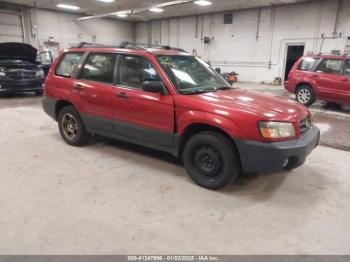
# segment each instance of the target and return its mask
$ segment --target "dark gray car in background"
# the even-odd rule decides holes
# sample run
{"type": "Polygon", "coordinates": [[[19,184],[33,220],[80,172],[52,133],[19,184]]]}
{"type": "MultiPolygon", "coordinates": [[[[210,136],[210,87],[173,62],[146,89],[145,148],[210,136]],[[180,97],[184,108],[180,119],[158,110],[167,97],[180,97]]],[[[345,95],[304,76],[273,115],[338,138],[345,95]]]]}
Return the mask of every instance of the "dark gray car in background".
{"type": "Polygon", "coordinates": [[[21,43],[0,43],[0,93],[35,92],[36,95],[41,95],[43,92],[43,83],[45,78],[45,74],[40,63],[37,62],[37,49],[36,49],[30,45],[21,43]]]}

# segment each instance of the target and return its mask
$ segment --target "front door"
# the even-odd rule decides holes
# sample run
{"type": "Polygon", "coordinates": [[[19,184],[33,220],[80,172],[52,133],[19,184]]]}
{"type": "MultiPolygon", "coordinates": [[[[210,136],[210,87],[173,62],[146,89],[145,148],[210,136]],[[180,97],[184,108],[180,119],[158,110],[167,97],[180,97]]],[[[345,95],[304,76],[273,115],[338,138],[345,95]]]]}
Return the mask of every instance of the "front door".
{"type": "Polygon", "coordinates": [[[173,146],[174,140],[174,101],[171,95],[149,92],[143,91],[142,87],[144,81],[161,81],[161,80],[152,63],[143,57],[134,55],[122,54],[118,64],[117,81],[112,99],[113,120],[113,132],[119,135],[138,140],[141,142],[146,142],[163,146],[173,146]]]}

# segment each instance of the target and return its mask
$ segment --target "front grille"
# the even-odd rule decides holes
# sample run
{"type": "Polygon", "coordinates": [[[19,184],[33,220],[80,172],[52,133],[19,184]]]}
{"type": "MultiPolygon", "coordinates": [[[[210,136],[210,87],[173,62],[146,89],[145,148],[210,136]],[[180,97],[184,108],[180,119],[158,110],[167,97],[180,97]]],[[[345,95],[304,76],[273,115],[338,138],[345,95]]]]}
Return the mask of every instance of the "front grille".
{"type": "Polygon", "coordinates": [[[14,80],[34,80],[36,75],[36,71],[28,70],[8,70],[6,73],[6,75],[9,79],[14,80]]]}
{"type": "Polygon", "coordinates": [[[311,125],[311,119],[309,115],[308,117],[304,119],[299,122],[300,132],[300,133],[304,133],[310,129],[311,125]]]}

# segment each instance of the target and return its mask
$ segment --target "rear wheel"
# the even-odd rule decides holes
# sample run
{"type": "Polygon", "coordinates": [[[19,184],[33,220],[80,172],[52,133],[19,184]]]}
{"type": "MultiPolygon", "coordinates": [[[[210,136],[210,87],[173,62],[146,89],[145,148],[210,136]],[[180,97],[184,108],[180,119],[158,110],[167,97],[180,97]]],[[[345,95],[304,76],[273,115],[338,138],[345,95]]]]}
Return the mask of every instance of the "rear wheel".
{"type": "Polygon", "coordinates": [[[80,146],[85,145],[89,137],[89,134],[86,129],[78,113],[73,106],[67,106],[62,108],[59,114],[58,118],[58,122],[60,133],[65,142],[73,146],[80,146]]]}
{"type": "Polygon", "coordinates": [[[297,89],[296,96],[297,101],[307,106],[308,106],[314,103],[315,101],[315,94],[311,87],[307,85],[302,85],[297,89]]]}
{"type": "Polygon", "coordinates": [[[219,133],[209,131],[205,131],[194,136],[186,143],[183,154],[183,162],[186,169],[191,178],[200,186],[210,189],[219,189],[227,185],[237,177],[240,170],[238,156],[231,141],[225,136],[219,133]]]}

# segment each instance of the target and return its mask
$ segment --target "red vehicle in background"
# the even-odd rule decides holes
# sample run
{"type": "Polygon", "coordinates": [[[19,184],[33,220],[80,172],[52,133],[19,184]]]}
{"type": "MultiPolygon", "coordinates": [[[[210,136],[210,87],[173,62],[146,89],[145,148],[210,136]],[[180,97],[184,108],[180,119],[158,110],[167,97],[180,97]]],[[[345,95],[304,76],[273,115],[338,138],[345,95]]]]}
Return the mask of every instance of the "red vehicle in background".
{"type": "Polygon", "coordinates": [[[308,106],[314,103],[316,99],[343,104],[350,104],[350,56],[344,55],[343,56],[337,55],[328,56],[322,55],[317,56],[306,56],[299,59],[294,65],[289,74],[288,79],[285,83],[285,89],[295,94],[296,94],[296,99],[301,103],[308,106]]]}

